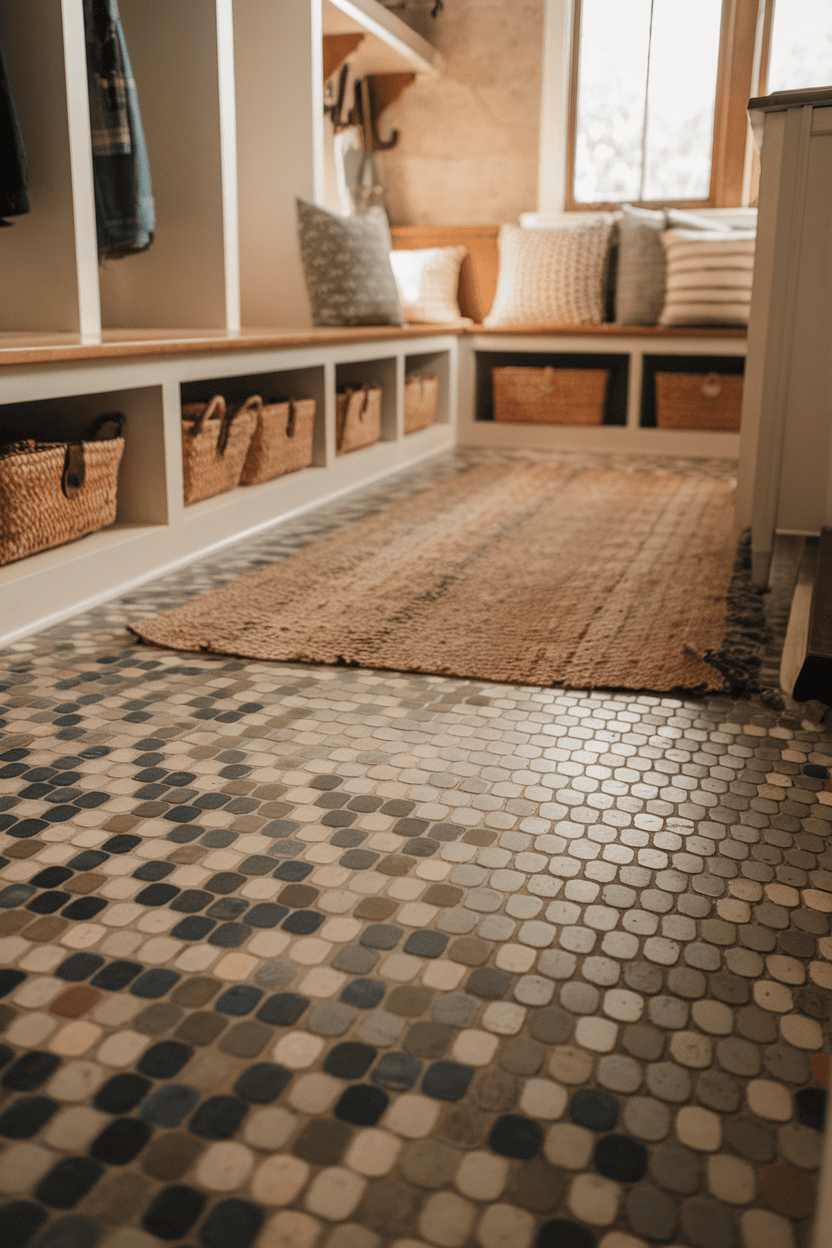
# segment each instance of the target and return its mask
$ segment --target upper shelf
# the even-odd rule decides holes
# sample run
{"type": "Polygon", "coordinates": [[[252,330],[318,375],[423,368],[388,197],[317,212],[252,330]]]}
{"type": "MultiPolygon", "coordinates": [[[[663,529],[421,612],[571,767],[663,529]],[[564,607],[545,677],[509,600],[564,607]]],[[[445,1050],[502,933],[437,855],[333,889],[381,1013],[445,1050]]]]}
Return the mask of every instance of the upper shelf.
{"type": "Polygon", "coordinates": [[[323,35],[359,33],[365,36],[351,60],[356,76],[403,72],[436,73],[439,67],[439,53],[423,38],[376,0],[324,0],[322,7],[323,35]]]}

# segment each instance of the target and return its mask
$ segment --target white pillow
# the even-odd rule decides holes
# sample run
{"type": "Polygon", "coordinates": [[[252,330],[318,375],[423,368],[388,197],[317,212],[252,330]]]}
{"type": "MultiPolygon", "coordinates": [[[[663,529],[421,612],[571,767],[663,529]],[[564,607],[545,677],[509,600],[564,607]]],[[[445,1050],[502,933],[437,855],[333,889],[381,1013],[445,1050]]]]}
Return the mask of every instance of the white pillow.
{"type": "Polygon", "coordinates": [[[605,300],[605,281],[612,223],[602,219],[586,225],[561,229],[536,228],[524,229],[510,224],[501,226],[499,237],[499,267],[497,287],[493,307],[483,323],[488,327],[538,324],[559,325],[601,324],[604,318],[605,300]]]}
{"type": "Polygon", "coordinates": [[[667,261],[665,304],[658,322],[662,325],[747,325],[749,319],[756,235],[754,230],[708,231],[673,229],[661,234],[667,261]]]}
{"type": "Polygon", "coordinates": [[[471,323],[461,316],[457,298],[460,267],[467,250],[463,245],[449,247],[391,251],[390,258],[406,319],[410,322],[441,323],[471,323]]]}
{"type": "Polygon", "coordinates": [[[606,221],[613,223],[620,219],[621,213],[617,210],[613,212],[587,212],[583,211],[561,212],[528,212],[520,214],[519,219],[521,227],[525,229],[554,228],[578,228],[600,221],[606,221]]]}

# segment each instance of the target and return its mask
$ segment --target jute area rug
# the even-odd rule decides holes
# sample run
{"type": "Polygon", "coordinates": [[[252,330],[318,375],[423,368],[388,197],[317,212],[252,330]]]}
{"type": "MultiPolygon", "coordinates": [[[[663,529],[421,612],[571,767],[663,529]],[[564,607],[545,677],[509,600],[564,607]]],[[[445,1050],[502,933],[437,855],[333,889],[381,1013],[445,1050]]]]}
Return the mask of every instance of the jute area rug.
{"type": "Polygon", "coordinates": [[[546,686],[664,691],[724,691],[727,683],[709,658],[720,651],[726,629],[726,605],[736,551],[732,485],[706,477],[503,465],[476,467],[318,541],[274,565],[258,569],[190,603],[130,626],[144,641],[179,650],[212,652],[256,659],[347,665],[546,686]]]}

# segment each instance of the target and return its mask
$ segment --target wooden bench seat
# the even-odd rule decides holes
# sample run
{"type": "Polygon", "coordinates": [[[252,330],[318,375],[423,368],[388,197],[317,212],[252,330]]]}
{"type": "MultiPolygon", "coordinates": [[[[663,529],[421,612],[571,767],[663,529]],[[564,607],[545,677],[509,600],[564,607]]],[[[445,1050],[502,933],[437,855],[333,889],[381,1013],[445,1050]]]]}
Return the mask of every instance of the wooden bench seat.
{"type": "Polygon", "coordinates": [[[496,290],[499,262],[498,244],[499,226],[419,226],[392,227],[391,234],[394,248],[405,250],[463,245],[468,250],[460,271],[458,298],[461,314],[475,322],[467,331],[482,334],[577,336],[668,338],[746,338],[746,327],[698,327],[630,326],[605,323],[597,326],[528,326],[486,327],[482,323],[491,308],[496,290]]]}

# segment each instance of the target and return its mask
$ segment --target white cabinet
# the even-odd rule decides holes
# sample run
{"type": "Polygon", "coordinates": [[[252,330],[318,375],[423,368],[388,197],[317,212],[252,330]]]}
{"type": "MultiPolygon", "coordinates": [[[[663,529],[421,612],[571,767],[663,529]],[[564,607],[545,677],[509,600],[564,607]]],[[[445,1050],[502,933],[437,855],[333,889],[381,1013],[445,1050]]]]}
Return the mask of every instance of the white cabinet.
{"type": "Polygon", "coordinates": [[[295,197],[321,199],[323,178],[323,29],[362,34],[369,70],[430,72],[436,56],[430,46],[375,0],[120,0],[120,11],[139,95],[157,210],[154,244],[142,253],[98,267],[82,0],[0,0],[0,33],[29,158],[31,211],[0,232],[0,444],[20,438],[70,441],[81,437],[100,413],[117,408],[127,415],[116,524],[77,541],[0,568],[0,643],[64,617],[180,563],[455,444],[458,337],[440,332],[366,329],[304,333],[311,321],[296,236],[295,197]],[[254,394],[315,398],[317,407],[313,467],[184,508],[179,404],[216,392],[235,400],[254,394]],[[335,452],[335,388],[341,381],[381,381],[384,395],[382,441],[340,458],[335,452]],[[412,368],[439,373],[440,407],[436,424],[411,436],[403,433],[404,376],[412,368]]]}
{"type": "Polygon", "coordinates": [[[295,197],[322,201],[324,136],[323,29],[359,33],[366,71],[431,71],[438,54],[377,0],[120,0],[119,6],[139,96],[157,211],[156,237],[148,251],[98,267],[82,0],[0,0],[0,35],[29,158],[31,212],[0,233],[0,350],[4,331],[66,331],[94,335],[103,330],[194,328],[235,331],[246,326],[301,327],[311,324],[296,235],[295,197]]]}
{"type": "Polygon", "coordinates": [[[832,88],[817,90],[779,93],[751,102],[752,123],[761,146],[761,177],[757,242],[742,420],[737,518],[741,527],[751,526],[754,583],[763,587],[767,582],[775,532],[810,535],[832,525],[832,88]]]}

